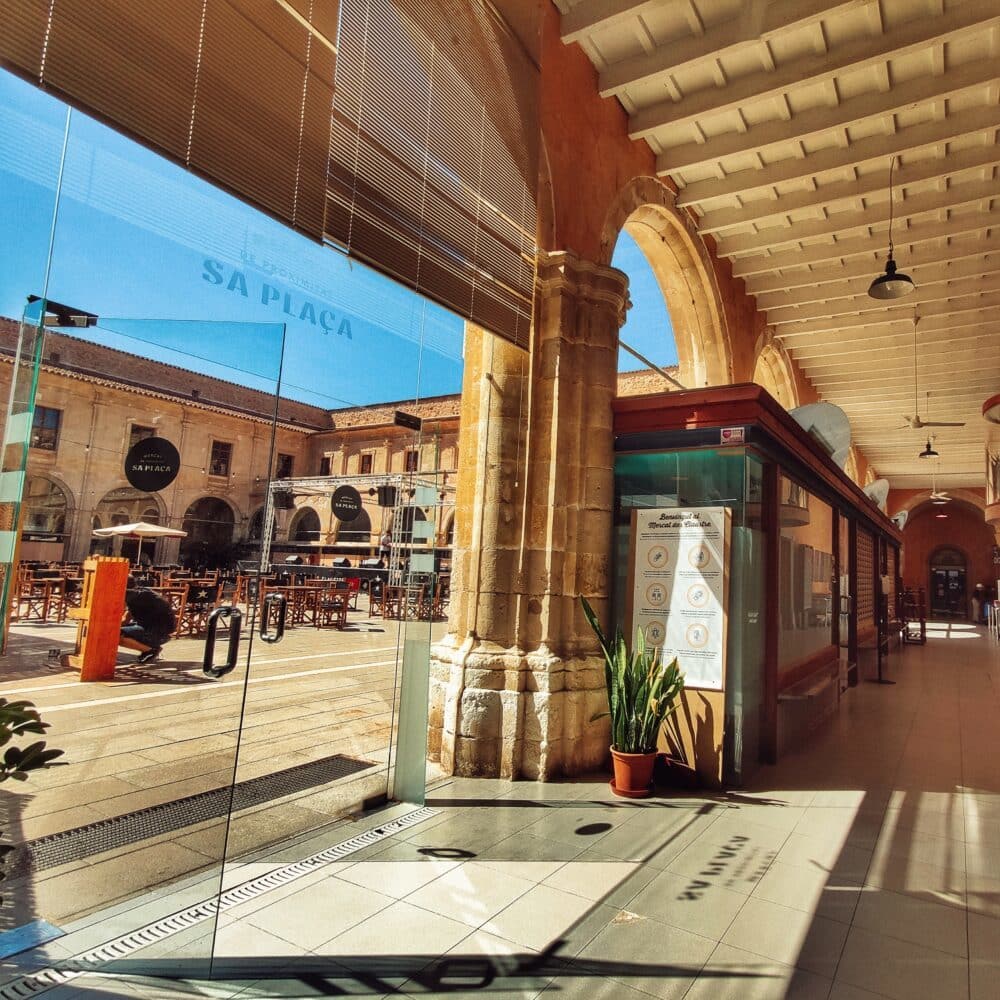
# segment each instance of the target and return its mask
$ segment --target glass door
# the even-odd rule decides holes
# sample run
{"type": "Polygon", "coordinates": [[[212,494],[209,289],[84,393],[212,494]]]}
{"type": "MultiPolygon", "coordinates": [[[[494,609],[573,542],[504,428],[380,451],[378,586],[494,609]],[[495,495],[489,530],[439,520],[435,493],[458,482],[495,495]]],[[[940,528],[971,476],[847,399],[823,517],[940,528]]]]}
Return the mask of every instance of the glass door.
{"type": "Polygon", "coordinates": [[[283,325],[109,318],[89,313],[83,326],[68,326],[66,307],[38,299],[38,325],[24,324],[19,342],[23,363],[14,384],[6,433],[12,473],[16,473],[16,437],[26,455],[6,580],[10,617],[6,654],[0,663],[0,698],[31,701],[49,728],[44,739],[63,752],[59,767],[37,772],[8,796],[7,836],[17,847],[8,861],[7,892],[15,902],[18,924],[58,938],[74,954],[137,932],[148,938],[133,956],[147,962],[169,953],[177,968],[208,974],[218,914],[211,904],[220,892],[231,809],[275,796],[269,765],[235,788],[233,784],[257,607],[259,549],[245,537],[254,508],[265,502],[279,423],[286,429],[294,403],[279,398],[283,325]],[[183,933],[163,922],[182,914],[183,933]]]}
{"type": "Polygon", "coordinates": [[[288,955],[301,939],[281,923],[287,914],[240,919],[283,893],[256,894],[299,875],[287,868],[349,838],[352,816],[387,799],[418,804],[425,787],[429,651],[446,627],[465,326],[462,321],[335,252],[302,237],[19,80],[0,72],[0,219],[12,253],[0,276],[0,356],[0,381],[13,370],[0,485],[0,566],[11,618],[0,666],[0,699],[32,701],[61,764],[5,785],[2,830],[14,847],[2,896],[14,899],[0,982],[52,973],[58,983],[81,967],[218,977],[229,959],[248,954],[288,955]],[[162,618],[119,646],[127,575],[166,606],[176,628],[164,635],[162,618]],[[341,486],[353,490],[354,506],[336,495],[341,486]]]}

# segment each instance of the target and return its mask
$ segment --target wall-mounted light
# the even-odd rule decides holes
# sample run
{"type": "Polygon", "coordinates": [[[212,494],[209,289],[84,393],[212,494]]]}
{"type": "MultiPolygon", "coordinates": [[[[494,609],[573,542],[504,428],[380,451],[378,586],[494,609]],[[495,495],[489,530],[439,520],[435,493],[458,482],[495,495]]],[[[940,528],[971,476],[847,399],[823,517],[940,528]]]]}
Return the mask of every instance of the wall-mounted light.
{"type": "Polygon", "coordinates": [[[888,257],[885,268],[885,272],[874,279],[868,290],[869,297],[880,300],[892,300],[905,296],[914,290],[913,280],[907,275],[897,271],[897,266],[893,258],[894,248],[892,237],[893,209],[893,199],[892,176],[897,156],[893,156],[890,164],[889,179],[889,218],[888,241],[888,257]]]}

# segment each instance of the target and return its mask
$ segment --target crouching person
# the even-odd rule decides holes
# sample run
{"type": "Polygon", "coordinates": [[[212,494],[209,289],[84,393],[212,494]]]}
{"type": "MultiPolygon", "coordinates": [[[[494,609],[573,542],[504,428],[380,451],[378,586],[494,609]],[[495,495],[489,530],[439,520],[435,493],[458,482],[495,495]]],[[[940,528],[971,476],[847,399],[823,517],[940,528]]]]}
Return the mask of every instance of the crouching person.
{"type": "Polygon", "coordinates": [[[168,602],[154,591],[139,587],[134,577],[129,576],[125,598],[128,624],[122,624],[119,645],[129,649],[138,650],[140,654],[135,662],[148,663],[157,659],[163,647],[169,640],[176,626],[175,616],[168,602]]]}

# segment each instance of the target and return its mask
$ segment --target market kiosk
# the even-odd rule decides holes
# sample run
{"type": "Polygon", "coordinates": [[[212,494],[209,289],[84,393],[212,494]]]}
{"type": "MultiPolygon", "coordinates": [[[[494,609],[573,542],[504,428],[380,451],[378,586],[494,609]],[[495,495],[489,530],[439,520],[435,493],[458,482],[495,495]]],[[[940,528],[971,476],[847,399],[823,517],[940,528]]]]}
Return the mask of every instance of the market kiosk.
{"type": "Polygon", "coordinates": [[[837,705],[847,689],[862,680],[889,679],[889,638],[895,617],[901,535],[894,525],[832,459],[822,441],[804,430],[761,386],[747,384],[617,399],[615,405],[614,621],[631,637],[641,627],[648,642],[663,648],[665,656],[677,655],[688,681],[683,705],[674,718],[668,748],[694,766],[704,784],[739,786],[761,762],[773,762],[837,705]]]}

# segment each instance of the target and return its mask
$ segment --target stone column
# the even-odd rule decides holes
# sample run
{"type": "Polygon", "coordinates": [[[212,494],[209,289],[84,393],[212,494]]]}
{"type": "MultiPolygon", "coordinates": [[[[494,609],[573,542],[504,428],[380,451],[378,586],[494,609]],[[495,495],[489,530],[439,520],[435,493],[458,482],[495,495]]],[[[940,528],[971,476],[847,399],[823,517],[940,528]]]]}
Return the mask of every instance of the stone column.
{"type": "Polygon", "coordinates": [[[609,585],[613,483],[612,404],[616,389],[617,339],[627,300],[627,276],[561,252],[540,257],[530,355],[479,328],[467,326],[449,634],[432,651],[429,751],[448,773],[546,780],[599,766],[608,754],[608,722],[590,723],[591,715],[606,708],[602,657],[579,607],[579,595],[586,595],[601,614],[606,610],[609,585]]]}

